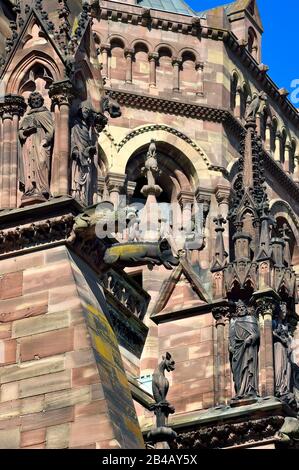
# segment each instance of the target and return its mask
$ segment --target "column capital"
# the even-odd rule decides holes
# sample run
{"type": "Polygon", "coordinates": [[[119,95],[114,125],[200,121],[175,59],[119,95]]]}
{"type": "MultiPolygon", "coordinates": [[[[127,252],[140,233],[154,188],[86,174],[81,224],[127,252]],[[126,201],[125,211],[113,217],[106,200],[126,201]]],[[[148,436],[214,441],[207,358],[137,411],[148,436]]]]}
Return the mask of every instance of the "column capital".
{"type": "Polygon", "coordinates": [[[108,52],[111,50],[111,44],[101,44],[100,49],[101,52],[105,51],[108,52]]]}
{"type": "Polygon", "coordinates": [[[174,66],[176,65],[180,67],[182,64],[182,59],[177,57],[173,57],[172,61],[172,65],[174,66]]]}
{"type": "Polygon", "coordinates": [[[75,96],[75,94],[72,83],[68,80],[62,80],[64,81],[55,82],[50,86],[49,95],[52,101],[53,106],[57,105],[61,106],[62,105],[71,105],[72,100],[75,96]]]}
{"type": "Polygon", "coordinates": [[[178,196],[178,201],[181,206],[182,207],[187,204],[194,204],[194,193],[190,191],[181,191],[178,196]]]}
{"type": "Polygon", "coordinates": [[[203,61],[197,61],[196,60],[195,65],[196,70],[203,70],[205,65],[203,61]]]}
{"type": "Polygon", "coordinates": [[[18,95],[9,94],[4,96],[4,97],[0,102],[0,114],[3,118],[12,119],[13,116],[16,115],[20,117],[24,114],[27,108],[27,105],[24,98],[23,97],[18,95]]]}
{"type": "Polygon", "coordinates": [[[124,54],[126,58],[129,57],[133,58],[133,57],[135,53],[134,49],[126,48],[124,50],[124,54]]]}
{"type": "Polygon", "coordinates": [[[133,196],[137,185],[137,183],[133,181],[127,181],[126,188],[127,195],[130,199],[133,196]]]}
{"type": "Polygon", "coordinates": [[[107,185],[108,191],[111,192],[111,191],[120,192],[124,188],[126,179],[126,175],[124,175],[116,173],[108,173],[105,180],[107,185]]]}
{"type": "Polygon", "coordinates": [[[159,58],[159,54],[156,52],[150,52],[152,53],[148,53],[148,57],[149,61],[153,61],[157,62],[159,58]]]}
{"type": "Polygon", "coordinates": [[[218,185],[215,193],[216,199],[218,204],[224,203],[227,204],[229,203],[229,199],[231,190],[230,186],[220,185],[218,185]]]}
{"type": "Polygon", "coordinates": [[[212,314],[214,318],[216,321],[216,327],[220,326],[221,325],[223,326],[229,321],[231,313],[230,311],[230,307],[227,305],[222,306],[214,307],[212,310],[212,314]]]}

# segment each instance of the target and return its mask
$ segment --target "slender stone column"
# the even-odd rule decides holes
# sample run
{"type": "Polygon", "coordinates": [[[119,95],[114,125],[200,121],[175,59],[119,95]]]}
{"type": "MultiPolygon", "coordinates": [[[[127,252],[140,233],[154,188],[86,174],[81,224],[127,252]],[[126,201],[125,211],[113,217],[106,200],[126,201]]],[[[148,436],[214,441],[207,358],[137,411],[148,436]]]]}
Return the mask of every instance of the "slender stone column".
{"type": "Polygon", "coordinates": [[[103,64],[102,72],[102,76],[104,79],[108,79],[109,78],[108,67],[108,62],[109,54],[111,49],[111,45],[109,44],[103,44],[101,47],[102,58],[103,64]]]}
{"type": "Polygon", "coordinates": [[[159,54],[157,53],[149,53],[148,55],[150,66],[150,79],[149,86],[152,87],[156,87],[156,69],[159,57],[159,54]]]}
{"type": "Polygon", "coordinates": [[[178,196],[178,201],[181,207],[182,211],[182,224],[186,234],[190,234],[192,230],[192,211],[194,203],[194,194],[191,192],[186,191],[182,191],[178,196]]]}
{"type": "Polygon", "coordinates": [[[294,159],[294,181],[297,183],[299,183],[299,154],[295,154],[294,159]]]}
{"type": "Polygon", "coordinates": [[[200,61],[198,61],[197,63],[196,61],[195,67],[198,73],[198,80],[197,89],[196,91],[197,95],[203,95],[204,87],[204,63],[200,61]]]}
{"type": "Polygon", "coordinates": [[[267,121],[265,135],[265,147],[267,152],[271,153],[271,123],[267,121]]]}
{"type": "Polygon", "coordinates": [[[240,120],[241,116],[241,96],[242,90],[241,86],[237,86],[236,91],[236,95],[235,112],[235,117],[239,118],[240,120]]]}
{"type": "Polygon", "coordinates": [[[229,306],[221,306],[219,307],[215,307],[212,311],[215,320],[216,332],[216,344],[214,361],[215,373],[215,398],[216,406],[222,405],[226,403],[226,390],[227,386],[226,367],[226,361],[227,353],[226,349],[227,343],[225,336],[226,329],[225,326],[226,326],[229,314],[229,306]]]}
{"type": "Polygon", "coordinates": [[[1,133],[1,138],[2,142],[1,147],[1,165],[0,182],[1,208],[17,208],[18,183],[18,159],[23,157],[18,155],[18,139],[19,119],[25,113],[26,105],[23,97],[16,95],[6,95],[2,103],[0,103],[0,116],[2,116],[1,133]]]}
{"type": "Polygon", "coordinates": [[[281,133],[279,132],[277,132],[275,138],[275,145],[274,158],[277,163],[280,163],[281,161],[281,133]]]}
{"type": "Polygon", "coordinates": [[[126,176],[124,175],[119,174],[115,173],[109,173],[106,178],[106,184],[109,192],[110,200],[114,205],[115,209],[117,209],[119,205],[120,201],[120,194],[123,189],[125,185],[126,176]]]}
{"type": "Polygon", "coordinates": [[[127,65],[126,70],[126,82],[128,83],[132,83],[132,74],[133,70],[132,69],[133,67],[134,51],[133,49],[125,49],[124,53],[126,60],[127,65]]]}
{"type": "Polygon", "coordinates": [[[290,141],[287,141],[284,151],[284,168],[285,172],[290,173],[291,167],[292,149],[292,145],[290,141]]]}
{"type": "Polygon", "coordinates": [[[260,137],[262,134],[261,130],[262,126],[262,113],[260,112],[258,112],[256,118],[256,122],[257,128],[256,126],[257,133],[260,137]]]}
{"type": "MultiPolygon", "coordinates": [[[[222,185],[218,185],[216,191],[216,198],[218,205],[219,209],[218,213],[225,219],[227,219],[229,210],[229,208],[230,186],[222,185]]],[[[225,250],[228,254],[229,252],[229,225],[227,224],[223,226],[224,230],[223,236],[225,250]]]]}
{"type": "Polygon", "coordinates": [[[55,111],[55,145],[54,143],[55,150],[53,158],[52,166],[54,173],[52,177],[51,188],[54,195],[69,195],[70,191],[70,107],[73,96],[73,89],[70,80],[66,80],[61,82],[57,82],[52,85],[50,89],[50,96],[52,99],[52,106],[55,111]]]}
{"type": "Polygon", "coordinates": [[[10,171],[11,149],[12,123],[12,114],[7,110],[3,115],[3,162],[2,185],[1,191],[2,195],[2,208],[10,208],[10,171]]]}
{"type": "Polygon", "coordinates": [[[275,306],[273,299],[270,297],[265,297],[257,300],[259,314],[260,332],[260,351],[259,355],[260,369],[260,391],[262,396],[274,396],[274,365],[273,342],[272,319],[275,306]]]}
{"type": "Polygon", "coordinates": [[[174,58],[172,62],[173,68],[173,91],[175,91],[179,92],[180,90],[180,71],[182,63],[182,60],[178,58],[174,58]]]}

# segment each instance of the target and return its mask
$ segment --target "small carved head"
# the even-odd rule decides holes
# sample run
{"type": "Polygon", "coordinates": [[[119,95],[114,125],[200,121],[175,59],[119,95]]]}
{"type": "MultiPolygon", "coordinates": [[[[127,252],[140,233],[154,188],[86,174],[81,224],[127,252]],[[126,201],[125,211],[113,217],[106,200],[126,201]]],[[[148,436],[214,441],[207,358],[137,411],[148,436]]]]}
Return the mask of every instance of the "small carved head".
{"type": "Polygon", "coordinates": [[[170,353],[168,352],[167,352],[165,357],[163,356],[162,358],[164,362],[165,366],[165,369],[169,372],[174,371],[175,369],[175,362],[170,353]]]}
{"type": "Polygon", "coordinates": [[[30,107],[30,108],[35,109],[41,108],[44,104],[44,99],[42,95],[38,92],[35,92],[31,93],[28,99],[28,103],[30,107]]]}
{"type": "Polygon", "coordinates": [[[237,317],[246,316],[248,313],[248,309],[245,303],[241,300],[239,300],[236,304],[236,315],[237,317]]]}
{"type": "Polygon", "coordinates": [[[287,316],[287,306],[286,302],[281,302],[280,305],[280,318],[283,320],[285,320],[287,316]]]}

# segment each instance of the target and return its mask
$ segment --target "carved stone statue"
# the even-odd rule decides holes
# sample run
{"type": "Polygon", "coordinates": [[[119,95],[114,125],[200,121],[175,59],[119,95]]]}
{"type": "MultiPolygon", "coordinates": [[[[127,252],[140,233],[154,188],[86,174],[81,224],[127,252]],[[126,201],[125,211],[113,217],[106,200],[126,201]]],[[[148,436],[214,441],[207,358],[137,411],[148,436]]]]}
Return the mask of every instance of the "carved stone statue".
{"type": "Polygon", "coordinates": [[[51,158],[55,128],[52,114],[44,105],[44,99],[40,93],[34,92],[29,97],[28,102],[30,109],[26,114],[20,123],[19,136],[22,150],[19,162],[19,174],[20,188],[24,193],[24,198],[36,198],[44,201],[50,195],[50,183],[49,179],[51,163],[51,158]]]}
{"type": "Polygon", "coordinates": [[[149,408],[156,414],[156,427],[149,432],[148,439],[156,444],[158,448],[162,448],[169,449],[169,443],[177,437],[176,433],[168,426],[168,417],[175,412],[175,408],[166,400],[169,388],[169,382],[165,375],[165,371],[172,372],[175,368],[175,362],[168,351],[165,356],[162,357],[162,361],[155,370],[153,374],[152,383],[153,395],[156,403],[149,408]]]}
{"type": "Polygon", "coordinates": [[[287,315],[287,305],[283,302],[280,306],[279,316],[273,320],[273,333],[274,355],[275,379],[275,396],[284,400],[289,401],[289,396],[291,392],[291,378],[292,372],[291,347],[291,339],[286,319],[287,315]]]}
{"type": "Polygon", "coordinates": [[[93,195],[95,180],[95,171],[94,158],[97,152],[96,145],[97,140],[94,125],[94,114],[89,103],[82,103],[74,119],[71,134],[71,147],[72,169],[72,195],[88,205],[93,203],[93,195]]]}
{"type": "Polygon", "coordinates": [[[230,320],[229,337],[229,347],[231,366],[235,388],[236,396],[233,400],[238,400],[243,398],[254,397],[258,396],[258,362],[259,340],[260,337],[258,321],[252,308],[247,307],[243,301],[239,300],[236,305],[236,311],[234,317],[230,320]]]}
{"type": "Polygon", "coordinates": [[[146,176],[147,180],[147,183],[148,187],[154,188],[156,184],[156,178],[160,173],[159,166],[158,168],[157,152],[155,140],[152,139],[146,157],[145,163],[145,167],[142,168],[142,173],[146,176]]]}
{"type": "Polygon", "coordinates": [[[168,393],[169,387],[169,382],[165,375],[165,370],[170,372],[175,370],[175,362],[172,358],[171,354],[167,352],[165,357],[162,357],[162,362],[158,366],[154,372],[152,381],[153,395],[155,400],[157,404],[167,403],[166,398],[168,393]]]}
{"type": "Polygon", "coordinates": [[[255,121],[256,119],[257,114],[260,108],[262,100],[265,99],[264,93],[262,92],[260,92],[248,105],[246,109],[245,115],[245,119],[247,122],[250,121],[255,121]]]}

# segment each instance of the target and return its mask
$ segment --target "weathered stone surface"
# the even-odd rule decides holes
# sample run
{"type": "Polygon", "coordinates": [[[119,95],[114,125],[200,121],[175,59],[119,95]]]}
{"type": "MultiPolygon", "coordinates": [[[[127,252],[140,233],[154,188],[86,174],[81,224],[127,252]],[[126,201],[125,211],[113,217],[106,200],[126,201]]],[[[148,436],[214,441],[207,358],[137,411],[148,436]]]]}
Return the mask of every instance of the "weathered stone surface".
{"type": "Polygon", "coordinates": [[[22,448],[34,446],[41,444],[44,444],[46,441],[46,428],[41,428],[43,429],[39,429],[31,431],[25,431],[21,433],[21,446],[22,448]]]}
{"type": "Polygon", "coordinates": [[[49,449],[64,449],[68,448],[69,442],[70,424],[64,424],[56,426],[52,426],[47,429],[46,440],[46,448],[49,449]]]}
{"type": "Polygon", "coordinates": [[[114,431],[110,422],[106,415],[95,415],[93,416],[89,416],[78,419],[73,423],[71,425],[70,439],[69,443],[70,447],[85,446],[93,443],[100,442],[105,436],[105,439],[114,439],[114,431]]]}
{"type": "Polygon", "coordinates": [[[74,386],[82,386],[90,384],[93,384],[98,382],[99,376],[98,370],[96,365],[92,365],[94,366],[80,367],[73,369],[72,374],[72,382],[74,386]]]}
{"type": "Polygon", "coordinates": [[[20,380],[54,373],[59,372],[64,370],[65,366],[65,360],[64,356],[57,356],[55,357],[47,358],[45,359],[32,361],[6,367],[1,371],[0,380],[1,384],[20,380]]]}
{"type": "Polygon", "coordinates": [[[0,277],[0,299],[3,300],[9,299],[21,296],[23,291],[23,274],[22,272],[18,272],[16,273],[12,273],[6,274],[0,277]]]}
{"type": "Polygon", "coordinates": [[[0,430],[0,449],[18,449],[20,446],[20,438],[21,438],[20,434],[20,430],[18,428],[14,429],[0,430]]]}
{"type": "Polygon", "coordinates": [[[43,315],[39,318],[32,318],[16,321],[13,323],[12,330],[12,338],[19,338],[46,332],[54,330],[58,330],[66,328],[70,325],[70,316],[69,312],[62,312],[53,314],[43,315]]]}
{"type": "Polygon", "coordinates": [[[55,391],[67,389],[71,387],[71,376],[70,371],[65,371],[63,372],[55,373],[45,376],[42,378],[38,377],[22,380],[19,383],[19,394],[20,398],[28,397],[48,393],[55,391]]]}
{"type": "Polygon", "coordinates": [[[39,413],[30,414],[22,417],[21,430],[24,431],[34,430],[47,427],[54,426],[66,423],[73,421],[73,407],[66,408],[39,413]]]}
{"type": "Polygon", "coordinates": [[[87,387],[76,388],[59,392],[50,393],[45,395],[45,411],[50,410],[62,408],[83,403],[89,403],[91,400],[91,390],[89,386],[85,386],[87,387]]]}
{"type": "Polygon", "coordinates": [[[73,350],[74,332],[72,328],[66,328],[62,330],[54,331],[48,333],[44,333],[20,339],[20,358],[22,362],[31,360],[35,358],[42,358],[62,353],[73,350]]]}
{"type": "Polygon", "coordinates": [[[14,382],[10,383],[1,385],[1,402],[5,402],[18,399],[19,397],[19,386],[18,382],[14,382]]]}
{"type": "Polygon", "coordinates": [[[42,291],[44,292],[34,293],[29,295],[25,295],[13,299],[5,300],[0,300],[0,323],[5,323],[15,321],[20,319],[32,317],[40,315],[46,313],[48,308],[48,291],[42,291]]]}

